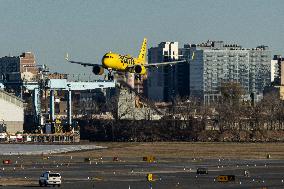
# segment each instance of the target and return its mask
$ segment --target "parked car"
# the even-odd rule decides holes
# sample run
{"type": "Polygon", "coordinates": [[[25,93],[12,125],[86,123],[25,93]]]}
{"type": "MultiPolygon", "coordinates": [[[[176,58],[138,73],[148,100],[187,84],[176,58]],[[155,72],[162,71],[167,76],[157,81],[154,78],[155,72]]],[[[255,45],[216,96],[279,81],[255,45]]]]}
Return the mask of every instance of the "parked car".
{"type": "Polygon", "coordinates": [[[61,175],[58,173],[53,173],[49,171],[46,172],[45,172],[40,176],[39,180],[39,184],[40,186],[44,186],[51,185],[60,187],[61,183],[61,175]]]}

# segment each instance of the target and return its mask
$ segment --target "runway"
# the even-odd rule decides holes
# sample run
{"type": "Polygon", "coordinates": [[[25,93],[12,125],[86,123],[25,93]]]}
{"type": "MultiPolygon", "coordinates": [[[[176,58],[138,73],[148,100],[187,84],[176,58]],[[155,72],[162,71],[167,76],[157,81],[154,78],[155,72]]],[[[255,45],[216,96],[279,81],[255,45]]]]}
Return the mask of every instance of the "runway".
{"type": "Polygon", "coordinates": [[[94,145],[75,145],[69,144],[65,145],[59,144],[48,145],[36,144],[0,144],[0,155],[32,155],[51,154],[62,153],[69,152],[85,150],[90,150],[101,149],[105,147],[94,145]]]}
{"type": "Polygon", "coordinates": [[[1,181],[2,187],[9,188],[31,188],[38,187],[38,178],[43,171],[52,171],[61,173],[63,181],[61,188],[90,188],[108,189],[112,188],[121,189],[142,189],[153,188],[170,189],[174,188],[185,189],[191,188],[194,189],[203,188],[207,189],[233,188],[237,189],[244,188],[284,188],[284,160],[247,160],[225,159],[182,159],[176,158],[158,159],[153,163],[142,162],[142,158],[124,158],[114,162],[112,158],[103,158],[93,159],[89,162],[80,157],[72,157],[68,155],[53,155],[51,156],[0,156],[2,160],[8,158],[12,160],[12,164],[8,165],[1,165],[0,170],[1,181]],[[216,180],[217,175],[235,175],[237,179],[233,182],[221,183],[216,180]],[[208,175],[197,175],[195,170],[199,167],[204,167],[208,168],[208,175]],[[155,181],[149,182],[146,178],[147,173],[154,173],[155,181]],[[250,177],[244,177],[244,170],[250,171],[250,177]]]}

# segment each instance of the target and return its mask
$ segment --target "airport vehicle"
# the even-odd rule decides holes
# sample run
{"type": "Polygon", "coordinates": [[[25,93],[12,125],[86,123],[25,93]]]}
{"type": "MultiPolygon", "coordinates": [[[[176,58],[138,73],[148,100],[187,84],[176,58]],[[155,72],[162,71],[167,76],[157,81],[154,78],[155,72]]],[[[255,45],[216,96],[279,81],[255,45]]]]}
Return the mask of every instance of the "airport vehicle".
{"type": "Polygon", "coordinates": [[[113,78],[112,71],[127,72],[134,73],[136,79],[140,79],[141,81],[141,75],[147,75],[147,68],[152,67],[157,67],[167,65],[173,65],[173,64],[185,62],[185,60],[183,60],[168,62],[153,63],[149,64],[146,61],[147,40],[148,39],[144,38],[140,51],[140,52],[137,58],[129,55],[123,55],[111,52],[106,53],[102,58],[102,64],[96,64],[70,60],[68,54],[66,54],[66,58],[65,58],[68,62],[78,64],[85,66],[89,66],[93,67],[92,70],[95,75],[101,75],[103,74],[105,69],[108,70],[108,78],[109,80],[113,80],[113,78]]]}
{"type": "Polygon", "coordinates": [[[154,181],[154,177],[153,179],[154,175],[152,173],[148,173],[150,174],[147,174],[147,181],[152,182],[150,181],[154,181]]]}
{"type": "Polygon", "coordinates": [[[217,177],[217,181],[220,182],[226,182],[235,181],[235,175],[220,175],[217,177]]]}
{"type": "Polygon", "coordinates": [[[61,183],[61,175],[58,173],[53,173],[49,171],[46,172],[45,172],[40,176],[39,180],[39,184],[40,186],[44,186],[51,185],[60,187],[61,183]]]}
{"type": "Polygon", "coordinates": [[[201,168],[197,168],[196,174],[208,174],[208,169],[207,168],[199,167],[201,168]]]}

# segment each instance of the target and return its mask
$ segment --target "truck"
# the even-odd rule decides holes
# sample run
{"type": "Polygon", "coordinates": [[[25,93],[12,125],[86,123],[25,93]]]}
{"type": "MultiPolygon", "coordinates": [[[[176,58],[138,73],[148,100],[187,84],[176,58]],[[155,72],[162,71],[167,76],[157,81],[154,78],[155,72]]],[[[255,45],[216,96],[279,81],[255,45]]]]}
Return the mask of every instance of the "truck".
{"type": "Polygon", "coordinates": [[[59,188],[61,184],[61,177],[60,173],[55,173],[48,171],[44,172],[39,178],[39,185],[42,186],[46,186],[50,185],[55,186],[57,185],[59,188]]]}

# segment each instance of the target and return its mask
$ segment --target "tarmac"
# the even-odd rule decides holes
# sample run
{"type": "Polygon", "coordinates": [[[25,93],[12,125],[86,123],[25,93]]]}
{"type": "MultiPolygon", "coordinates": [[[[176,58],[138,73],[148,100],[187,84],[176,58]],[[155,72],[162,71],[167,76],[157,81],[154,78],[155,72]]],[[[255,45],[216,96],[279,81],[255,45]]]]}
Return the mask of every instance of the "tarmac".
{"type": "Polygon", "coordinates": [[[34,155],[30,156],[22,155],[18,155],[0,156],[2,160],[9,159],[13,162],[7,165],[3,164],[0,165],[0,178],[1,188],[32,188],[39,187],[38,183],[38,179],[41,173],[48,171],[59,172],[62,176],[62,184],[60,188],[73,189],[71,188],[110,189],[171,189],[175,188],[182,189],[220,189],[224,188],[240,189],[244,188],[257,189],[261,189],[284,188],[284,160],[274,160],[270,159],[256,160],[234,159],[209,159],[175,158],[156,159],[156,161],[151,163],[142,161],[142,158],[126,158],[120,159],[118,156],[115,162],[112,157],[102,157],[97,159],[77,157],[73,157],[67,154],[57,155],[34,155]],[[216,180],[218,175],[235,175],[235,181],[221,183],[216,180]],[[208,175],[200,175],[196,174],[196,169],[203,166],[208,169],[208,175]],[[148,173],[154,174],[154,181],[147,181],[146,177],[148,173]],[[251,174],[248,177],[244,175],[245,170],[251,174]]]}

